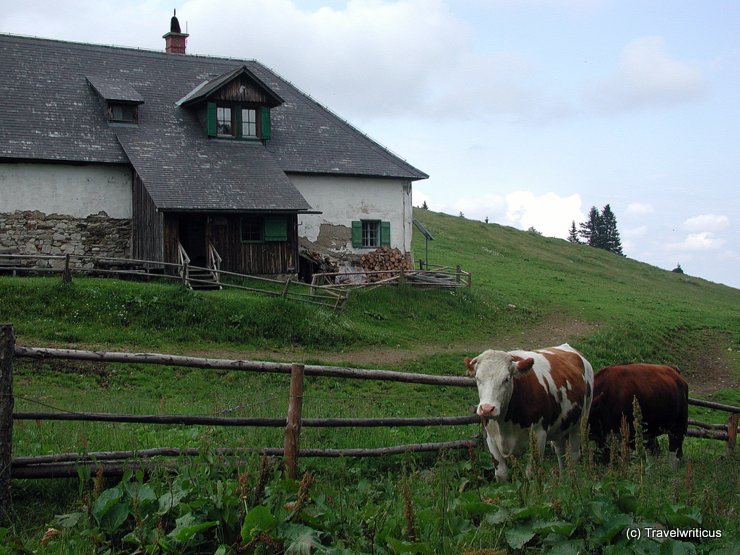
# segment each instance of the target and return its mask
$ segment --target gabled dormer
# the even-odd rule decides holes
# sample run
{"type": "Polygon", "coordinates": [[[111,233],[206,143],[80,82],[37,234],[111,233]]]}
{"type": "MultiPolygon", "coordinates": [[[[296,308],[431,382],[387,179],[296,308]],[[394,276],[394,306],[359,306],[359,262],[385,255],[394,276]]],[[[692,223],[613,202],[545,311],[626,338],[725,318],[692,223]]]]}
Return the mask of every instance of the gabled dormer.
{"type": "Polygon", "coordinates": [[[197,110],[200,119],[203,123],[204,131],[209,137],[221,139],[265,141],[272,137],[270,110],[282,104],[284,100],[272,90],[244,65],[232,71],[201,84],[179,101],[178,105],[185,109],[197,110]]]}
{"type": "Polygon", "coordinates": [[[138,118],[139,106],[145,102],[140,93],[125,81],[120,79],[102,76],[91,76],[87,75],[86,79],[96,92],[100,98],[105,108],[108,121],[112,123],[125,124],[138,124],[138,118]]]}

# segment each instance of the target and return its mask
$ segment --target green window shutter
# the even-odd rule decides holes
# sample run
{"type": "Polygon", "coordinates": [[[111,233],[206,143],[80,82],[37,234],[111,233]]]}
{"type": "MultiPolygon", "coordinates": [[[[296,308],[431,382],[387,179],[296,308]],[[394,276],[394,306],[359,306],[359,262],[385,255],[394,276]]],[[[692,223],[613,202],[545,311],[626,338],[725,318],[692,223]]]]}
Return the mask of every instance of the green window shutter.
{"type": "Polygon", "coordinates": [[[386,221],[382,221],[380,227],[380,242],[381,246],[390,246],[390,222],[386,221]]]}
{"type": "Polygon", "coordinates": [[[261,125],[261,139],[266,140],[271,139],[271,126],[270,111],[269,107],[265,106],[261,106],[259,109],[261,125]]]}
{"type": "Polygon", "coordinates": [[[288,241],[287,219],[285,216],[266,216],[264,222],[264,241],[288,241]]]}
{"type": "Polygon", "coordinates": [[[216,103],[210,102],[207,105],[207,128],[208,136],[213,137],[217,136],[217,116],[216,103]]]}
{"type": "Polygon", "coordinates": [[[352,235],[351,233],[352,241],[352,248],[362,248],[362,225],[361,221],[352,221],[352,235]]]}

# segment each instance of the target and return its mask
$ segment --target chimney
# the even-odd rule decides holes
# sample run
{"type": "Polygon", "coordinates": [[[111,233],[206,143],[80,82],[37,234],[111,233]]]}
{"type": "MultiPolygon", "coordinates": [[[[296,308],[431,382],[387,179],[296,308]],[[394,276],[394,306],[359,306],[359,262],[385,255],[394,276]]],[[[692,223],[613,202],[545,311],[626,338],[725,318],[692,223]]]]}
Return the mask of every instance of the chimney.
{"type": "Polygon", "coordinates": [[[176,10],[174,10],[173,16],[171,19],[171,27],[169,32],[162,37],[166,40],[166,53],[182,54],[186,54],[186,40],[189,35],[181,32],[179,22],[176,16],[176,10]]]}

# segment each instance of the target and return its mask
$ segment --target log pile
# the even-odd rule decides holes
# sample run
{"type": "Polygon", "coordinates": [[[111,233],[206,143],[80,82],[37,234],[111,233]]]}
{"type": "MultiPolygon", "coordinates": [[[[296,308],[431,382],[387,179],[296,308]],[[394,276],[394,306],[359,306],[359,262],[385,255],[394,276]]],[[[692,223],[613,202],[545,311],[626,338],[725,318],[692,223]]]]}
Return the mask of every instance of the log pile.
{"type": "Polygon", "coordinates": [[[394,249],[384,246],[362,256],[359,258],[360,266],[367,272],[382,272],[368,274],[368,282],[372,283],[388,279],[396,275],[401,270],[413,270],[413,265],[399,249],[394,249]]]}

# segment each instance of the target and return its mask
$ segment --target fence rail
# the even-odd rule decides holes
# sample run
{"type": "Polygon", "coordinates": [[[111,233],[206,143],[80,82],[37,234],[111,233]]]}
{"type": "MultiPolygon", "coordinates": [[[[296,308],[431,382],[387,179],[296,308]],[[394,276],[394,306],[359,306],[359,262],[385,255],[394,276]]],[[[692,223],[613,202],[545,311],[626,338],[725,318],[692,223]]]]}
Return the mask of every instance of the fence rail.
{"type": "Polygon", "coordinates": [[[459,265],[454,268],[447,266],[439,266],[432,269],[398,269],[394,270],[325,272],[313,274],[311,286],[321,286],[341,290],[347,290],[355,288],[371,288],[396,285],[407,285],[415,287],[453,288],[468,287],[472,286],[472,273],[463,270],[459,265]]]}
{"type": "MultiPolygon", "coordinates": [[[[255,361],[201,358],[153,353],[127,353],[22,347],[16,345],[12,333],[12,325],[0,325],[0,333],[6,340],[3,346],[4,358],[58,359],[120,363],[152,364],[205,369],[291,374],[291,391],[287,418],[247,418],[212,416],[168,415],[144,415],[74,412],[12,412],[12,391],[3,399],[11,407],[9,415],[10,433],[0,438],[3,445],[12,444],[12,420],[49,420],[228,426],[252,426],[285,428],[285,440],[282,448],[222,449],[217,453],[233,455],[257,453],[284,457],[289,475],[295,475],[298,457],[373,457],[404,453],[466,448],[475,444],[475,440],[461,440],[449,442],[413,444],[370,449],[298,449],[301,427],[326,427],[464,426],[480,422],[477,416],[468,416],[352,418],[302,418],[300,403],[303,394],[298,390],[305,375],[392,381],[431,385],[474,386],[473,379],[456,376],[437,376],[355,368],[277,363],[255,361]]],[[[150,458],[197,456],[198,449],[176,449],[167,447],[142,451],[75,453],[8,459],[8,464],[0,468],[9,468],[11,478],[35,478],[75,476],[78,465],[101,470],[105,474],[119,474],[128,468],[147,468],[156,463],[150,458]]],[[[12,361],[3,375],[12,376],[12,361]]]]}
{"type": "Polygon", "coordinates": [[[222,288],[248,291],[274,297],[280,297],[299,302],[327,307],[337,310],[345,308],[349,292],[328,287],[312,285],[290,278],[281,280],[220,270],[220,258],[216,252],[212,254],[218,269],[190,265],[190,260],[184,250],[179,250],[178,255],[179,263],[158,262],[149,260],[77,255],[32,255],[0,254],[0,271],[14,274],[61,274],[64,281],[70,282],[73,275],[105,275],[153,279],[176,280],[186,287],[197,285],[211,285],[215,283],[222,288]],[[211,279],[200,279],[192,276],[199,272],[215,277],[215,282],[211,279]],[[255,282],[275,289],[244,285],[250,282],[255,282]],[[223,277],[231,278],[224,282],[223,277]]]}

